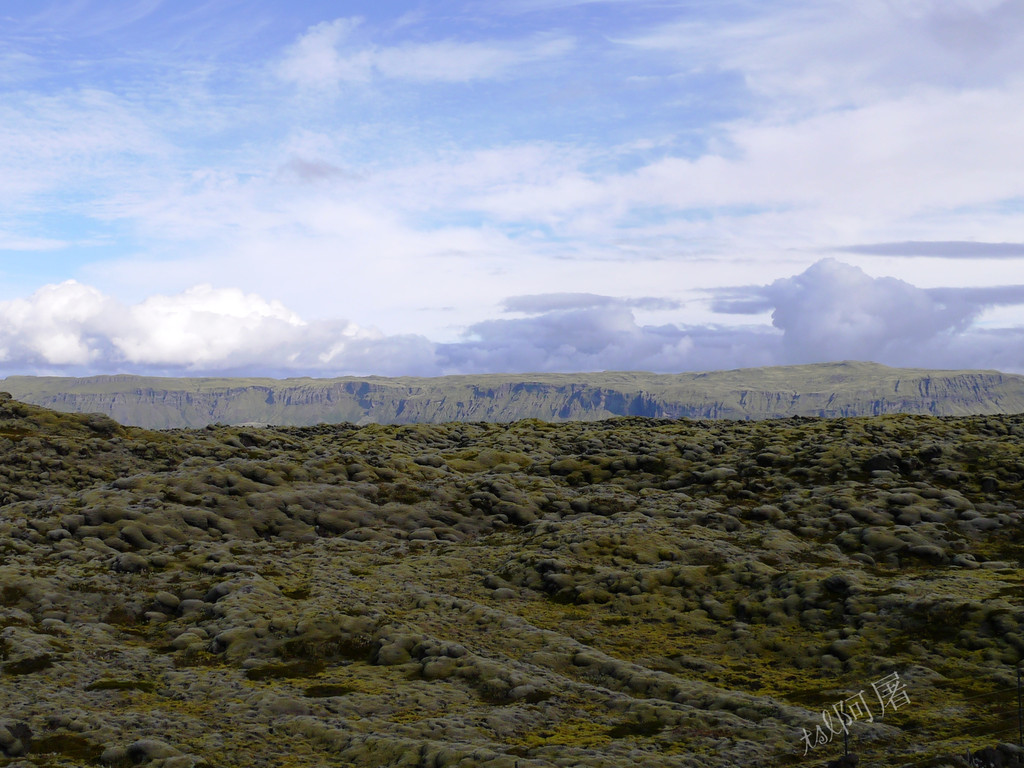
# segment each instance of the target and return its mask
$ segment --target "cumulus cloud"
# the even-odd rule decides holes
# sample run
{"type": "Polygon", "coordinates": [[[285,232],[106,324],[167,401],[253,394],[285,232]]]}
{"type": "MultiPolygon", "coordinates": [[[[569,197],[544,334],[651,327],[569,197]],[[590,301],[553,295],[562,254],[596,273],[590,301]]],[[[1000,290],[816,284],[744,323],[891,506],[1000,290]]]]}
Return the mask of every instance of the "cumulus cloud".
{"type": "Polygon", "coordinates": [[[0,360],[9,372],[82,374],[119,371],[173,375],[235,374],[240,375],[427,375],[508,371],[673,370],[771,363],[771,351],[779,334],[772,328],[737,330],[638,324],[632,308],[665,309],[676,303],[655,298],[621,299],[593,294],[567,294],[509,299],[509,307],[531,315],[527,318],[486,320],[470,327],[462,340],[444,345],[418,335],[389,335],[345,321],[307,322],[280,303],[234,289],[217,289],[204,284],[174,295],[156,295],[134,305],[124,305],[89,286],[71,281],[44,287],[26,299],[0,303],[0,360]]]}
{"type": "Polygon", "coordinates": [[[32,366],[86,366],[102,361],[106,339],[116,326],[119,312],[116,304],[95,289],[72,281],[45,286],[28,298],[0,303],[0,361],[32,366]]]}
{"type": "MultiPolygon", "coordinates": [[[[964,339],[986,335],[970,325],[989,306],[1024,304],[1024,286],[924,289],[891,277],[871,277],[859,268],[831,259],[821,260],[799,275],[774,281],[770,285],[722,291],[714,309],[722,313],[745,314],[772,311],[772,325],[782,331],[783,362],[797,363],[839,359],[873,360],[895,365],[953,363],[958,355],[963,358],[970,346],[964,339]]],[[[1009,366],[1015,370],[1024,365],[1024,356],[1018,351],[1009,366]]],[[[971,355],[972,364],[977,364],[977,355],[971,355]]]]}
{"type": "Polygon", "coordinates": [[[49,371],[81,374],[121,370],[156,373],[259,373],[270,376],[297,373],[402,373],[406,364],[421,366],[430,359],[431,347],[422,337],[385,337],[377,331],[339,320],[308,323],[280,303],[234,289],[217,289],[204,284],[173,295],[154,295],[135,305],[125,305],[76,280],[43,287],[27,299],[0,302],[0,360],[7,369],[29,372],[49,371]]]}
{"type": "Polygon", "coordinates": [[[29,297],[0,303],[0,361],[7,372],[83,374],[121,371],[169,375],[421,375],[632,370],[675,372],[857,359],[902,366],[1024,370],[1024,327],[988,328],[976,322],[991,307],[1024,305],[1024,285],[965,288],[921,288],[893,277],[873,277],[854,266],[826,258],[799,274],[763,285],[718,291],[712,304],[721,317],[771,313],[771,321],[736,324],[648,324],[638,321],[635,311],[671,311],[679,304],[656,297],[629,298],[569,293],[511,297],[504,304],[508,316],[472,323],[456,342],[440,343],[418,334],[391,335],[341,319],[307,321],[285,305],[253,293],[202,285],[174,294],[153,296],[129,306],[76,281],[46,286],[29,297]]]}
{"type": "Polygon", "coordinates": [[[644,370],[675,371],[806,363],[846,359],[877,361],[896,366],[947,367],[999,367],[1005,370],[1024,370],[1024,353],[1019,345],[1003,346],[1024,334],[1024,329],[979,329],[972,324],[988,307],[1024,304],[1024,286],[924,289],[893,277],[872,277],[857,267],[827,258],[797,275],[760,286],[718,291],[713,303],[715,311],[729,315],[771,314],[771,325],[724,326],[640,325],[630,310],[652,300],[631,300],[585,294],[558,294],[518,297],[506,301],[506,309],[535,315],[527,318],[491,320],[472,326],[465,341],[439,349],[439,353],[452,367],[468,371],[644,370]]]}
{"type": "Polygon", "coordinates": [[[201,285],[174,296],[153,296],[127,310],[129,317],[125,329],[110,336],[114,347],[129,361],[142,364],[182,364],[201,368],[213,364],[232,366],[255,357],[263,350],[276,348],[295,341],[296,331],[305,325],[301,319],[278,302],[269,302],[258,296],[233,289],[215,289],[211,286],[201,285]]]}
{"type": "Polygon", "coordinates": [[[795,358],[808,360],[827,359],[838,353],[840,358],[861,359],[890,358],[943,333],[962,331],[976,310],[969,303],[947,303],[936,300],[925,291],[901,280],[890,278],[872,278],[858,268],[827,259],[816,264],[798,276],[777,281],[764,290],[764,295],[775,307],[772,317],[773,324],[784,332],[784,346],[795,358]]]}

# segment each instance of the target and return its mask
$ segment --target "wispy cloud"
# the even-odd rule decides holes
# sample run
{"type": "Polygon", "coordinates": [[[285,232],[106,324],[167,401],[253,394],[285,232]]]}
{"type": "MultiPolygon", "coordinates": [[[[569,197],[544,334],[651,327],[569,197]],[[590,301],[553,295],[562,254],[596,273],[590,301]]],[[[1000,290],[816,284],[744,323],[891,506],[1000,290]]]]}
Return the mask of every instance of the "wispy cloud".
{"type": "Polygon", "coordinates": [[[656,6],[677,6],[681,4],[678,0],[507,0],[501,4],[504,12],[525,12],[548,11],[553,9],[570,8],[580,6],[608,4],[606,5],[622,4],[656,6]]]}
{"type": "Polygon", "coordinates": [[[504,300],[503,304],[505,311],[529,314],[539,314],[556,311],[614,307],[625,308],[635,308],[649,310],[668,310],[679,309],[682,304],[678,301],[655,297],[641,297],[637,298],[605,296],[585,293],[552,293],[544,294],[510,297],[504,300]]]}
{"type": "Polygon", "coordinates": [[[572,38],[540,35],[524,40],[459,41],[447,39],[423,43],[408,42],[390,46],[361,43],[353,37],[363,20],[357,18],[343,18],[315,25],[287,51],[278,68],[280,77],[301,86],[317,88],[332,87],[343,82],[368,82],[376,77],[417,82],[438,82],[461,83],[500,77],[519,67],[563,56],[573,48],[572,38]]]}
{"type": "Polygon", "coordinates": [[[879,256],[893,256],[962,259],[982,258],[987,259],[1014,259],[1024,257],[1024,243],[996,243],[965,241],[908,241],[904,242],[862,244],[839,247],[833,250],[844,253],[879,256]]]}
{"type": "Polygon", "coordinates": [[[953,209],[1024,196],[1024,185],[1016,173],[1007,173],[1007,167],[1024,169],[1024,151],[1015,137],[1024,128],[1024,83],[1022,88],[990,93],[926,94],[839,112],[829,112],[786,123],[738,123],[729,127],[725,145],[696,158],[662,157],[626,173],[587,173],[579,166],[534,182],[508,185],[478,198],[477,206],[496,216],[515,218],[563,217],[595,210],[619,219],[638,209],[715,212],[739,206],[787,208],[867,219],[896,221],[941,207],[953,209]],[[960,119],[965,112],[972,115],[970,122],[960,119]]]}
{"type": "Polygon", "coordinates": [[[714,66],[742,73],[750,89],[778,100],[762,106],[792,108],[812,102],[816,109],[842,107],[906,92],[907,87],[986,87],[1012,79],[1018,71],[1020,45],[1024,38],[1024,10],[1013,0],[923,0],[911,3],[895,3],[873,0],[853,4],[837,1],[786,0],[769,4],[748,4],[727,23],[692,13],[670,22],[655,25],[642,34],[621,37],[622,42],[640,50],[660,51],[687,66],[714,66]]]}
{"type": "Polygon", "coordinates": [[[64,241],[48,238],[15,235],[0,230],[0,251],[50,251],[65,248],[69,244],[64,241]]]}
{"type": "Polygon", "coordinates": [[[132,25],[155,13],[165,4],[166,0],[139,0],[114,4],[92,0],[77,0],[77,2],[54,2],[45,0],[36,6],[36,13],[27,21],[31,29],[59,30],[64,33],[70,32],[77,36],[101,36],[132,25]]]}
{"type": "Polygon", "coordinates": [[[112,93],[99,90],[84,90],[53,96],[19,94],[0,103],[0,140],[5,150],[0,156],[0,199],[9,214],[12,209],[39,210],[46,204],[37,195],[58,192],[62,195],[87,197],[86,192],[106,194],[118,185],[138,175],[141,167],[151,168],[173,151],[171,144],[149,115],[112,93]]]}

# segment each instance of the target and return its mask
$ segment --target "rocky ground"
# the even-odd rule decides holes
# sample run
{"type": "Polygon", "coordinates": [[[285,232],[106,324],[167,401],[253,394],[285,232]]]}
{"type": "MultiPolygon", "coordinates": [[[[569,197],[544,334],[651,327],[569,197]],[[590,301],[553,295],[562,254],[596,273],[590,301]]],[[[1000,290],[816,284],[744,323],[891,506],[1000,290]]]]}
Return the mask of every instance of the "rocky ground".
{"type": "Polygon", "coordinates": [[[847,729],[861,765],[968,765],[963,755],[989,746],[989,759],[1014,766],[1017,731],[1016,668],[1024,652],[1022,513],[1024,498],[1024,416],[937,418],[918,416],[742,422],[617,419],[603,422],[241,428],[156,432],[126,428],[102,416],[60,414],[0,397],[0,766],[490,766],[823,766],[842,754],[841,736],[809,749],[832,706],[864,694],[875,718],[860,718],[847,729]],[[901,687],[883,716],[873,687],[896,672],[901,687]]]}

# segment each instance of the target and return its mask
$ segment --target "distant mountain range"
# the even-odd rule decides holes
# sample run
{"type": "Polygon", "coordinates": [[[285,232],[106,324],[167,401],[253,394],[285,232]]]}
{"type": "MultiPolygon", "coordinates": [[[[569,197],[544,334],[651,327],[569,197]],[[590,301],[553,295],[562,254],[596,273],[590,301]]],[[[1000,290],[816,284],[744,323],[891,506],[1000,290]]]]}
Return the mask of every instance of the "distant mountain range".
{"type": "Polygon", "coordinates": [[[419,378],[347,377],[330,379],[172,378],[119,375],[78,378],[13,376],[0,380],[0,387],[21,401],[67,412],[102,412],[124,424],[153,428],[201,427],[213,423],[238,424],[310,425],[320,423],[434,423],[452,421],[506,422],[529,418],[551,421],[597,420],[617,416],[711,419],[761,419],[794,416],[860,416],[900,413],[943,415],[1024,413],[1024,376],[988,371],[952,371],[892,368],[864,361],[676,374],[625,372],[564,374],[495,374],[419,378]]]}

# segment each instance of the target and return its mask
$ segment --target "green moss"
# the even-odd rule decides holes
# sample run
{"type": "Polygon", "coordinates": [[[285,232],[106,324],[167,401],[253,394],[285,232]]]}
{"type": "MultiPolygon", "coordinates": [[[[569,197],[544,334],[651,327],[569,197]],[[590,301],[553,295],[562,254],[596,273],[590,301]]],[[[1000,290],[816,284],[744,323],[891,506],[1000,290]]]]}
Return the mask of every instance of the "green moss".
{"type": "Polygon", "coordinates": [[[352,661],[368,661],[375,645],[370,637],[338,637],[327,639],[319,639],[311,640],[303,638],[298,638],[287,641],[280,646],[277,652],[278,656],[283,659],[291,659],[314,660],[337,659],[352,661]]]}
{"type": "MultiPolygon", "coordinates": [[[[1014,708],[1012,667],[1024,649],[1024,590],[1015,568],[985,566],[985,559],[1020,563],[1024,525],[1024,418],[792,420],[767,425],[630,419],[588,424],[437,425],[414,428],[329,426],[248,434],[226,429],[98,440],[86,426],[50,414],[21,442],[0,441],[0,472],[11,472],[0,498],[1,548],[0,601],[7,610],[0,659],[36,657],[47,649],[70,674],[45,674],[33,722],[57,722],[55,710],[77,708],[127,730],[157,711],[185,735],[174,745],[232,765],[267,760],[297,767],[358,760],[346,744],[372,738],[375,764],[398,764],[415,743],[459,752],[448,733],[488,749],[498,743],[534,760],[577,764],[658,761],[681,753],[712,766],[743,764],[753,749],[767,766],[792,760],[794,726],[770,699],[819,711],[891,670],[912,670],[911,706],[886,721],[909,730],[863,744],[865,764],[902,751],[930,761],[958,737],[1014,708]],[[344,739],[296,731],[287,741],[252,736],[267,725],[251,704],[263,695],[287,708],[304,691],[300,709],[337,718],[344,739]],[[111,571],[112,554],[82,544],[86,536],[113,541],[129,522],[153,544],[145,557],[162,558],[166,567],[136,574],[111,571]],[[158,591],[191,601],[230,581],[230,593],[165,617],[150,614],[158,591]],[[449,677],[425,680],[414,646],[452,660],[449,677]],[[146,650],[172,653],[152,663],[191,668],[162,678],[140,666],[146,650]],[[408,533],[419,528],[434,530],[439,540],[429,547],[409,546],[408,533]],[[895,469],[874,476],[860,467],[888,451],[895,469]],[[308,522],[329,509],[337,527],[314,537],[308,522]],[[118,631],[80,635],[83,621],[113,623],[118,631]],[[191,684],[229,692],[215,701],[191,695],[191,684]],[[386,641],[394,666],[365,664],[386,641]],[[73,532],[59,549],[43,538],[57,526],[73,532]],[[944,558],[907,557],[911,547],[936,547],[944,558]],[[982,489],[983,478],[998,481],[998,493],[982,489]],[[64,524],[72,509],[86,522],[64,524]]],[[[33,758],[38,765],[89,764],[54,752],[33,758]]]]}
{"type": "Polygon", "coordinates": [[[48,669],[53,666],[53,660],[50,654],[44,654],[37,656],[4,664],[3,669],[3,673],[11,675],[24,675],[31,674],[48,669]]]}
{"type": "Polygon", "coordinates": [[[222,667],[226,666],[223,656],[203,650],[198,652],[176,654],[174,658],[174,666],[177,668],[193,668],[222,667]]]}
{"type": "Polygon", "coordinates": [[[609,729],[608,734],[611,738],[616,739],[640,737],[648,738],[657,735],[665,728],[664,724],[656,721],[638,722],[627,721],[619,724],[609,729]]]}
{"type": "Polygon", "coordinates": [[[540,729],[527,735],[524,739],[524,746],[534,748],[558,745],[576,748],[596,748],[608,743],[612,739],[606,726],[596,719],[577,719],[573,718],[557,722],[549,727],[540,729]]]}
{"type": "Polygon", "coordinates": [[[122,627],[135,627],[139,622],[139,616],[123,607],[117,606],[108,611],[104,619],[104,623],[122,627]]]}
{"type": "Polygon", "coordinates": [[[104,748],[77,734],[56,733],[36,738],[31,741],[30,753],[34,755],[59,755],[73,760],[77,763],[97,764],[104,748]]]}
{"type": "Polygon", "coordinates": [[[319,674],[326,668],[323,660],[304,659],[280,664],[269,664],[248,669],[245,674],[246,678],[252,681],[263,681],[279,679],[292,679],[313,677],[319,674]]]}
{"type": "Polygon", "coordinates": [[[308,687],[304,690],[303,695],[312,698],[320,698],[335,697],[347,695],[356,691],[356,689],[346,685],[330,684],[323,684],[308,687]]]}
{"type": "Polygon", "coordinates": [[[136,690],[150,693],[154,691],[155,687],[153,682],[142,680],[102,679],[92,683],[85,688],[86,691],[125,690],[136,690]]]}
{"type": "Polygon", "coordinates": [[[17,586],[5,585],[0,590],[0,606],[5,607],[12,607],[18,604],[25,596],[24,590],[17,586]]]}

